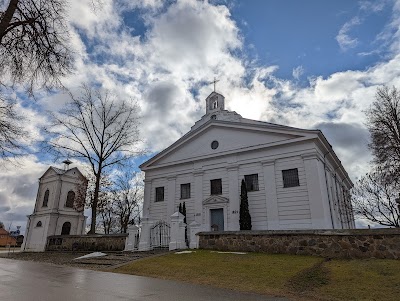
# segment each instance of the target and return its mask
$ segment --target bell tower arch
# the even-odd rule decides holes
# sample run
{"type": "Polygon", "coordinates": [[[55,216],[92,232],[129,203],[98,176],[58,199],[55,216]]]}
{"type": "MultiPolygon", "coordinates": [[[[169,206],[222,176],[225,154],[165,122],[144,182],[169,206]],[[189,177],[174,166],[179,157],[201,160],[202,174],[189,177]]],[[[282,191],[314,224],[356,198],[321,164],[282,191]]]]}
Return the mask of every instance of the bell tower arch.
{"type": "Polygon", "coordinates": [[[214,91],[206,98],[206,114],[211,114],[217,111],[221,111],[225,109],[225,97],[222,95],[214,91]]]}

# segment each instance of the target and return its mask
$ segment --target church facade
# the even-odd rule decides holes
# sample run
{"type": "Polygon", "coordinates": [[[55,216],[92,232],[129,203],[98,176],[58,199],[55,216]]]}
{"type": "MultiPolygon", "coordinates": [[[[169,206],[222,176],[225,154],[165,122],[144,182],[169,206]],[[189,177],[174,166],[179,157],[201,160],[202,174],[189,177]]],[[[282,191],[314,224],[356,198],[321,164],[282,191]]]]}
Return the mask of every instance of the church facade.
{"type": "Polygon", "coordinates": [[[29,251],[40,252],[45,250],[48,236],[57,235],[79,235],[84,234],[86,221],[82,208],[77,208],[76,201],[80,198],[84,198],[86,192],[87,180],[76,167],[64,170],[51,166],[39,179],[39,186],[33,213],[29,215],[27,225],[24,242],[21,247],[21,251],[29,251]]]}
{"type": "Polygon", "coordinates": [[[248,192],[248,200],[253,230],[328,229],[343,229],[355,227],[349,192],[353,184],[337,156],[321,131],[301,129],[243,118],[238,113],[225,110],[225,97],[213,91],[206,99],[206,114],[192,127],[190,131],[170,146],[144,163],[140,167],[145,173],[145,192],[143,210],[143,217],[149,220],[170,222],[173,214],[178,211],[179,205],[185,203],[187,224],[200,224],[200,231],[239,231],[240,188],[242,179],[245,181],[248,192]]]}

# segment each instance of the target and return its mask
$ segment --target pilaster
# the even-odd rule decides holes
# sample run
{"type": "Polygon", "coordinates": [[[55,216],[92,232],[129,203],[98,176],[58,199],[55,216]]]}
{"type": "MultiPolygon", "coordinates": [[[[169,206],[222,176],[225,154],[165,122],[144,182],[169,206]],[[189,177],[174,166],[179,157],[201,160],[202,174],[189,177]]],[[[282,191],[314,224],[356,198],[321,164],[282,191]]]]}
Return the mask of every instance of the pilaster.
{"type": "Polygon", "coordinates": [[[167,178],[168,184],[167,206],[167,218],[170,222],[170,218],[172,214],[176,211],[177,211],[175,207],[176,187],[176,178],[174,175],[173,177],[169,177],[167,178]]]}
{"type": "Polygon", "coordinates": [[[237,165],[227,166],[228,177],[229,189],[229,203],[227,207],[229,211],[227,215],[229,219],[227,231],[236,231],[240,230],[239,219],[240,204],[239,191],[239,169],[237,165]]]}
{"type": "Polygon", "coordinates": [[[275,170],[275,160],[266,161],[262,162],[265,189],[267,220],[267,230],[280,230],[279,219],[279,215],[277,195],[276,185],[275,170]]]}
{"type": "Polygon", "coordinates": [[[143,211],[143,216],[149,216],[149,212],[151,201],[151,195],[152,183],[151,179],[145,179],[144,182],[144,192],[143,211]]]}
{"type": "Polygon", "coordinates": [[[203,199],[203,171],[199,170],[198,171],[194,171],[193,175],[194,177],[194,188],[195,208],[195,221],[200,224],[202,224],[202,220],[203,220],[202,216],[203,206],[202,207],[203,199]]]}
{"type": "Polygon", "coordinates": [[[302,156],[303,158],[305,169],[310,208],[311,214],[312,225],[313,229],[332,229],[332,224],[330,214],[329,202],[327,192],[327,188],[325,179],[325,175],[324,166],[320,155],[316,153],[310,153],[302,156]]]}

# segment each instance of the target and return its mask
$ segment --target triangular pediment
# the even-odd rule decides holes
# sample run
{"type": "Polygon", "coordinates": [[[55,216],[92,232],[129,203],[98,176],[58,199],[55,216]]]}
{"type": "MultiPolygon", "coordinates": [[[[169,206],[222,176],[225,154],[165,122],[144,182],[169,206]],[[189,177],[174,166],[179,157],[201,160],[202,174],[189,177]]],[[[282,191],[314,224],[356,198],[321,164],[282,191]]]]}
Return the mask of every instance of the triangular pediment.
{"type": "Polygon", "coordinates": [[[65,175],[73,177],[82,177],[85,179],[86,179],[76,166],[68,170],[64,170],[57,168],[53,166],[50,166],[46,171],[40,178],[46,178],[55,176],[60,175],[65,175]]]}
{"type": "Polygon", "coordinates": [[[172,164],[192,160],[192,161],[206,159],[210,157],[221,156],[230,153],[247,151],[251,149],[263,148],[280,144],[290,143],[299,139],[308,139],[311,137],[316,138],[315,131],[298,130],[285,127],[269,126],[262,123],[251,123],[247,124],[236,122],[211,121],[199,128],[187,134],[171,146],[151,159],[141,165],[144,170],[148,167],[153,167],[172,164]]]}
{"type": "Polygon", "coordinates": [[[203,205],[220,204],[224,203],[228,203],[229,201],[229,199],[228,198],[216,195],[213,195],[207,198],[203,201],[203,205]]]}
{"type": "Polygon", "coordinates": [[[58,175],[58,174],[54,168],[53,166],[50,166],[40,178],[45,178],[54,176],[58,175]]]}
{"type": "Polygon", "coordinates": [[[77,167],[74,167],[70,169],[66,171],[65,171],[64,175],[67,175],[73,177],[82,177],[86,179],[77,167]]]}

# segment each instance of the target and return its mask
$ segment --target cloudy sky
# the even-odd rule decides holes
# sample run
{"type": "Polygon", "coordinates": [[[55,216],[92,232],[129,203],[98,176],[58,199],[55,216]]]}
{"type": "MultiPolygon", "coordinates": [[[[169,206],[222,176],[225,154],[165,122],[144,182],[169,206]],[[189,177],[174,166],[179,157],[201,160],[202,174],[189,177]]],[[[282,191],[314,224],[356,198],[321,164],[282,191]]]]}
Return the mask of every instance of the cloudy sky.
{"type": "MultiPolygon", "coordinates": [[[[146,147],[153,154],[168,146],[183,135],[205,112],[205,98],[213,89],[208,83],[215,77],[220,79],[216,90],[225,95],[227,108],[236,111],[244,117],[304,128],[318,128],[323,131],[354,181],[368,170],[371,157],[367,147],[369,137],[363,112],[373,101],[376,88],[383,84],[400,87],[400,0],[339,0],[331,1],[309,0],[244,0],[206,1],[184,0],[169,1],[157,0],[82,0],[70,2],[68,9],[71,42],[76,58],[74,74],[63,79],[63,84],[74,92],[83,83],[96,84],[112,91],[120,97],[136,102],[141,106],[142,137],[146,147]]],[[[26,127],[32,134],[30,153],[20,160],[20,167],[1,165],[0,170],[0,219],[8,226],[10,222],[25,229],[26,215],[32,212],[37,190],[38,179],[52,162],[50,157],[41,151],[34,142],[45,138],[38,128],[47,123],[46,112],[61,109],[69,97],[61,93],[49,95],[39,92],[37,101],[28,100],[22,94],[18,102],[18,110],[27,117],[26,127]]],[[[145,157],[137,160],[139,165],[145,157]]]]}

